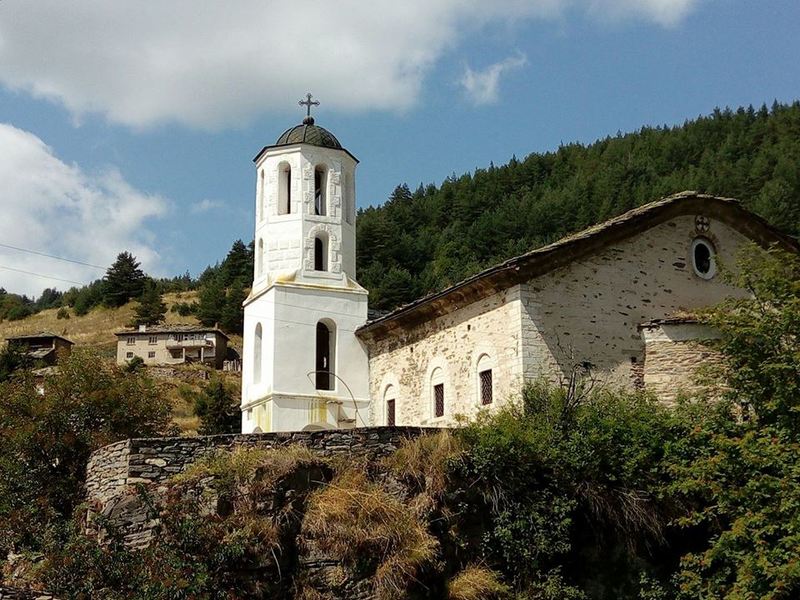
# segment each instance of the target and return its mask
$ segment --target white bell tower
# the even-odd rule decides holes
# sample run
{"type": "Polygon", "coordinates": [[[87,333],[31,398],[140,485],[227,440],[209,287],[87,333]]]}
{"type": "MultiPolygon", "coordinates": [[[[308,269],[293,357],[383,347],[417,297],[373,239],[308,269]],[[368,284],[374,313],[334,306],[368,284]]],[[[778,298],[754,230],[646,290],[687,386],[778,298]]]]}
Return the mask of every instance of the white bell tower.
{"type": "Polygon", "coordinates": [[[309,108],[303,123],[284,132],[274,145],[266,146],[254,159],[257,174],[254,279],[251,293],[245,302],[242,386],[242,433],[344,428],[364,425],[368,417],[369,389],[367,351],[353,332],[367,321],[367,292],[355,282],[355,169],[358,162],[329,131],[314,124],[310,106],[320,104],[309,95],[299,103],[309,108]]]}

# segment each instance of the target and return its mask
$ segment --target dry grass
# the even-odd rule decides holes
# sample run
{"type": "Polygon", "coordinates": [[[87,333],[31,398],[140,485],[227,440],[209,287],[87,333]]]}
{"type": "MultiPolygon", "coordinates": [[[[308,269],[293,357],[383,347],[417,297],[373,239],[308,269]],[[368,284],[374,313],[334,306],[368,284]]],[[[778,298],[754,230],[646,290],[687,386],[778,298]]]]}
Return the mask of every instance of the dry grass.
{"type": "MultiPolygon", "coordinates": [[[[0,321],[0,338],[5,339],[10,336],[49,331],[69,338],[79,346],[84,346],[107,351],[112,356],[116,347],[116,337],[112,334],[130,325],[137,302],[131,302],[119,308],[96,307],[84,316],[76,316],[70,308],[70,319],[57,319],[58,309],[50,309],[18,321],[0,321]]],[[[197,292],[188,292],[165,294],[163,298],[169,310],[176,302],[192,302],[197,300],[197,292]]],[[[186,323],[199,324],[194,316],[181,316],[168,310],[165,323],[170,324],[186,323]]]]}
{"type": "Polygon", "coordinates": [[[463,444],[449,432],[440,433],[423,435],[412,439],[406,440],[400,448],[392,454],[383,459],[383,464],[389,468],[397,477],[413,480],[433,498],[440,498],[447,486],[449,465],[463,454],[463,444]]]}
{"type": "Polygon", "coordinates": [[[178,484],[192,484],[209,477],[213,479],[212,486],[220,492],[230,492],[238,487],[251,486],[257,477],[259,488],[264,489],[271,488],[279,480],[301,467],[324,464],[326,459],[299,444],[273,449],[251,448],[238,448],[232,451],[224,451],[216,452],[192,464],[182,473],[175,476],[172,481],[178,484]]]}
{"type": "Polygon", "coordinates": [[[383,600],[403,599],[407,586],[414,581],[421,568],[434,562],[437,556],[438,542],[427,530],[426,523],[417,517],[412,509],[391,495],[377,483],[370,481],[362,468],[350,468],[337,476],[328,486],[316,492],[310,497],[303,525],[303,534],[307,544],[322,552],[352,564],[369,556],[377,565],[373,579],[377,598],[383,600]]]}
{"type": "Polygon", "coordinates": [[[448,584],[448,600],[488,600],[494,598],[502,598],[508,595],[510,591],[508,587],[501,582],[497,573],[485,567],[473,565],[466,568],[457,574],[448,584]]]}
{"type": "MultiPolygon", "coordinates": [[[[70,319],[57,319],[58,309],[46,310],[22,320],[0,322],[0,339],[4,340],[10,336],[49,331],[71,339],[78,346],[91,348],[104,357],[111,358],[116,356],[116,338],[113,333],[129,327],[133,317],[137,302],[131,302],[119,308],[96,307],[84,316],[76,316],[70,308],[70,319]]],[[[179,393],[182,387],[187,387],[196,392],[200,390],[200,385],[184,383],[180,380],[158,379],[157,384],[163,391],[173,407],[173,420],[183,435],[195,435],[200,425],[200,420],[194,413],[194,403],[187,400],[187,395],[179,393]]],[[[163,294],[163,299],[168,308],[165,320],[165,324],[200,324],[194,316],[181,316],[169,310],[174,304],[183,302],[190,303],[197,301],[197,291],[163,294]]],[[[218,373],[232,383],[240,384],[240,373],[218,373]]],[[[241,350],[242,341],[241,336],[232,335],[229,343],[231,347],[241,350]]],[[[198,366],[179,366],[175,368],[203,368],[198,366]]]]}

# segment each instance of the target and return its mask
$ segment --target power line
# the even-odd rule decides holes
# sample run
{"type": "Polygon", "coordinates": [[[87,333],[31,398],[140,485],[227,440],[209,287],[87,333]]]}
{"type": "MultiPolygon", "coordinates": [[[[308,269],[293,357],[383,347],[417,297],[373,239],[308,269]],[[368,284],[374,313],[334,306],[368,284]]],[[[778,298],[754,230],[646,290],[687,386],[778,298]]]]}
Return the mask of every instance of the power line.
{"type": "Polygon", "coordinates": [[[81,261],[57,256],[34,250],[27,249],[2,243],[0,243],[0,247],[12,249],[18,251],[63,261],[99,269],[105,271],[106,267],[101,266],[81,261]]]}
{"type": "Polygon", "coordinates": [[[41,274],[33,272],[15,268],[0,265],[0,269],[21,273],[46,279],[79,285],[87,285],[83,282],[80,282],[41,274]]]}

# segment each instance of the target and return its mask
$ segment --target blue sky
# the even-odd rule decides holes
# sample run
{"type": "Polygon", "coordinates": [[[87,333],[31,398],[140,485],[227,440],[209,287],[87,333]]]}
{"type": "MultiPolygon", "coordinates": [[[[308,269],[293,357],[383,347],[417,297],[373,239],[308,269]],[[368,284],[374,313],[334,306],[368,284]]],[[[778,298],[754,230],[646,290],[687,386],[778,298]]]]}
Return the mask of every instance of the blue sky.
{"type": "MultiPolygon", "coordinates": [[[[381,203],[397,184],[439,183],[445,177],[575,141],[586,142],[648,124],[677,124],[720,107],[796,100],[800,95],[799,3],[795,0],[515,0],[488,3],[469,0],[410,0],[406,3],[299,0],[291,4],[250,0],[198,9],[188,0],[132,3],[74,0],[65,12],[61,0],[0,1],[0,163],[0,242],[106,266],[120,250],[132,249],[152,274],[197,273],[222,257],[235,239],[251,240],[255,178],[251,158],[303,115],[296,101],[308,90],[323,102],[314,114],[361,162],[357,176],[358,206],[381,203]]],[[[0,247],[0,265],[74,281],[89,281],[103,272],[0,247]]],[[[0,268],[0,287],[36,295],[43,287],[71,285],[0,268]]]]}

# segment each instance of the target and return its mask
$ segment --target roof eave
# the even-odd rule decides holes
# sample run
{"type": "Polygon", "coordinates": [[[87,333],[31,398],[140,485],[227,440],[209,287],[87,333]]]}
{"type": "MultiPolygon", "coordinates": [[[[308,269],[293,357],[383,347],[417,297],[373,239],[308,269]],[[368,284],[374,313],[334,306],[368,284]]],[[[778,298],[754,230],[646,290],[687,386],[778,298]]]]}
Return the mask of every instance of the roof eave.
{"type": "Polygon", "coordinates": [[[300,146],[305,145],[323,148],[330,150],[342,151],[352,158],[357,164],[360,162],[351,152],[343,147],[341,148],[328,148],[324,146],[319,146],[305,142],[298,142],[290,144],[276,144],[264,146],[260,152],[254,157],[253,162],[256,163],[260,160],[263,155],[270,150],[278,148],[289,148],[293,146],[300,146]]]}
{"type": "Polygon", "coordinates": [[[738,200],[690,192],[682,192],[642,206],[548,245],[508,260],[475,275],[451,287],[413,302],[396,310],[357,329],[356,334],[364,339],[380,339],[396,329],[415,325],[465,306],[491,293],[498,292],[561,267],[614,243],[631,237],[642,231],[642,225],[653,226],[674,217],[692,213],[695,203],[702,201],[704,214],[714,217],[739,231],[764,247],[776,243],[793,252],[800,252],[800,243],[795,239],[779,231],[762,218],[743,208],[738,200]]]}

